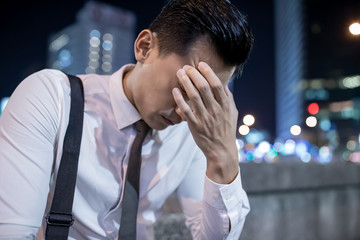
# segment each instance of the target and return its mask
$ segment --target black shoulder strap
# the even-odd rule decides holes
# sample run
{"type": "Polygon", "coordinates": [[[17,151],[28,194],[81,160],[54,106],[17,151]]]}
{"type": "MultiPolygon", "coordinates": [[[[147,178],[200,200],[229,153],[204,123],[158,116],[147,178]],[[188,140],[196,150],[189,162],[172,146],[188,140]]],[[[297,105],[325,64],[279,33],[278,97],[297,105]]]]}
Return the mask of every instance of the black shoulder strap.
{"type": "Polygon", "coordinates": [[[83,125],[84,101],[84,95],[83,86],[81,81],[77,76],[67,75],[70,81],[71,91],[71,99],[69,123],[65,135],[63,146],[63,152],[57,176],[54,195],[51,207],[46,219],[47,225],[45,237],[46,240],[64,240],[68,239],[69,228],[73,224],[72,209],[75,187],[78,165],[78,160],[80,148],[83,125]]]}

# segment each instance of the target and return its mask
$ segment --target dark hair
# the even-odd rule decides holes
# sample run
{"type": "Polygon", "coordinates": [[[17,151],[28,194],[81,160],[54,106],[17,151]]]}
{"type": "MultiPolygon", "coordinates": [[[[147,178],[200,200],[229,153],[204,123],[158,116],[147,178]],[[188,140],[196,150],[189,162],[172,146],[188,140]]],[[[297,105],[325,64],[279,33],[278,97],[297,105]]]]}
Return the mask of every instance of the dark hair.
{"type": "Polygon", "coordinates": [[[227,0],[171,0],[162,10],[155,20],[150,24],[149,29],[157,34],[159,41],[159,48],[160,54],[164,54],[175,53],[181,56],[186,56],[191,45],[202,36],[207,36],[219,55],[224,61],[226,65],[232,66],[236,66],[237,70],[235,74],[239,74],[251,51],[253,43],[253,35],[244,15],[232,4],[227,0]]]}

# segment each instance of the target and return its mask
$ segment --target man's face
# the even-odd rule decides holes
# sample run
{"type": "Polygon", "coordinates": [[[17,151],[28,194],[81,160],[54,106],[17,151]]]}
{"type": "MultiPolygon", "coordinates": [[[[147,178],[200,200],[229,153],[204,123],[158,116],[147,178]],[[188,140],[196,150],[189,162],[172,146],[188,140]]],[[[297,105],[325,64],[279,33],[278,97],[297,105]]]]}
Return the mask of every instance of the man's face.
{"type": "MultiPolygon", "coordinates": [[[[183,89],[176,74],[179,69],[183,68],[184,65],[189,65],[197,68],[200,61],[206,62],[213,70],[225,87],[228,82],[236,67],[226,66],[207,42],[199,40],[191,48],[187,57],[182,57],[174,53],[167,55],[159,56],[157,49],[151,53],[144,63],[139,66],[139,73],[136,78],[132,92],[134,103],[140,114],[145,121],[151,128],[159,130],[164,129],[170,125],[178,124],[182,121],[181,117],[175,111],[177,107],[172,94],[172,89],[176,87],[183,89]]],[[[187,99],[186,93],[183,92],[184,99],[187,99]]]]}

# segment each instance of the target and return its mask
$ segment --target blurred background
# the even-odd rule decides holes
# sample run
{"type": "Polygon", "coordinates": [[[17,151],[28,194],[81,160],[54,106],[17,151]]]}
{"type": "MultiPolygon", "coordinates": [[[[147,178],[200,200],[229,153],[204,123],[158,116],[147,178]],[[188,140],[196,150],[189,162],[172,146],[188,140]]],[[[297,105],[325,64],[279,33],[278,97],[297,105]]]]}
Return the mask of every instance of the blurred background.
{"type": "MultiPolygon", "coordinates": [[[[360,0],[232,0],[234,4],[247,16],[255,37],[255,46],[241,78],[235,80],[232,87],[239,114],[237,140],[244,185],[249,195],[252,210],[245,225],[241,239],[360,239],[359,171],[360,153],[359,146],[360,134],[360,0]]],[[[44,68],[55,68],[73,74],[92,73],[111,74],[123,64],[133,61],[133,43],[138,33],[148,26],[167,1],[163,0],[118,0],[88,1],[84,0],[62,1],[58,0],[18,1],[1,0],[0,5],[0,50],[2,56],[0,62],[0,114],[13,90],[26,76],[44,68]]],[[[168,214],[177,214],[176,207],[169,207],[168,214]]],[[[184,233],[183,239],[190,237],[184,233]]],[[[163,221],[167,224],[172,221],[163,221]]]]}

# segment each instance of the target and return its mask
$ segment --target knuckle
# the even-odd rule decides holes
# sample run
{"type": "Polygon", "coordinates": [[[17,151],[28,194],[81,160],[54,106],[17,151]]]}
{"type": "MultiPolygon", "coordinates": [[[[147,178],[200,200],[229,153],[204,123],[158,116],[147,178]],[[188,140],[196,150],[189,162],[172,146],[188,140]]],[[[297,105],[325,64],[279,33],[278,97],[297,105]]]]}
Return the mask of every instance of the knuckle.
{"type": "Polygon", "coordinates": [[[215,91],[219,92],[223,90],[224,88],[222,84],[217,84],[213,86],[214,91],[215,91]]]}
{"type": "Polygon", "coordinates": [[[210,91],[210,89],[209,85],[205,84],[203,84],[198,87],[199,92],[204,93],[210,91]]]}
{"type": "Polygon", "coordinates": [[[192,113],[191,109],[188,107],[187,107],[182,110],[182,111],[184,115],[188,115],[192,113]]]}
{"type": "Polygon", "coordinates": [[[190,100],[190,101],[197,102],[201,101],[201,99],[199,95],[197,94],[192,94],[188,96],[190,100]]]}

